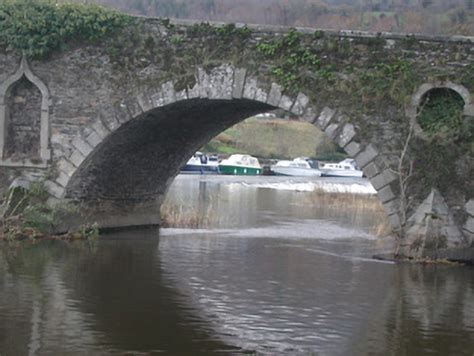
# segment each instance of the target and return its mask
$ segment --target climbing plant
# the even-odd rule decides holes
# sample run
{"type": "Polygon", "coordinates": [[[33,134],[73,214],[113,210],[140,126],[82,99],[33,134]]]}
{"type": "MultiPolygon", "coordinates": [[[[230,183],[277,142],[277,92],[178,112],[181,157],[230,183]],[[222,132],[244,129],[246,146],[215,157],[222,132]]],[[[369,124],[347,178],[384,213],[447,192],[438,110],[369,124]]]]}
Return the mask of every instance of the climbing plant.
{"type": "Polygon", "coordinates": [[[33,58],[41,58],[45,57],[55,50],[66,47],[74,42],[83,41],[93,42],[112,34],[129,22],[131,18],[126,15],[94,5],[72,4],[61,4],[51,0],[3,0],[0,4],[0,45],[10,50],[14,50],[33,58]]]}
{"type": "Polygon", "coordinates": [[[418,118],[419,123],[422,128],[429,136],[440,135],[447,137],[457,137],[463,132],[463,115],[464,101],[462,97],[452,90],[443,88],[435,89],[428,92],[423,99],[419,109],[418,118]]]}

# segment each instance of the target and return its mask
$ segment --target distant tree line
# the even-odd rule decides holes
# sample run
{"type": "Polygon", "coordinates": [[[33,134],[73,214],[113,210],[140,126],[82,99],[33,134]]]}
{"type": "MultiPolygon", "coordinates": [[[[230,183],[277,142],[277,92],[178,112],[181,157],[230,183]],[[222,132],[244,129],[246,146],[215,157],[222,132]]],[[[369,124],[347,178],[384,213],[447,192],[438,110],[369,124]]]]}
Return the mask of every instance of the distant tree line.
{"type": "MultiPolygon", "coordinates": [[[[336,29],[357,29],[375,31],[416,32],[435,34],[455,34],[474,35],[474,0],[191,0],[86,0],[117,8],[130,13],[156,17],[196,19],[206,21],[221,21],[308,27],[336,29]]],[[[71,0],[83,2],[84,0],[71,0]]]]}

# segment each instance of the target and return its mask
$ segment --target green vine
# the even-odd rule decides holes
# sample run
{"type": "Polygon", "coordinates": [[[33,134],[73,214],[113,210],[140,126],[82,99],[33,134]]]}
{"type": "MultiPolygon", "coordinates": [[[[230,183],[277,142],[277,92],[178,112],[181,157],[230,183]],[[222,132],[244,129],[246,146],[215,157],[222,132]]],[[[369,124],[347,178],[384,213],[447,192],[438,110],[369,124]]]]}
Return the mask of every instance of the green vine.
{"type": "Polygon", "coordinates": [[[464,100],[455,92],[449,89],[435,89],[427,93],[420,107],[421,109],[418,116],[418,120],[425,133],[431,136],[435,135],[446,138],[456,138],[464,133],[463,126],[463,116],[464,100]]]}
{"type": "Polygon", "coordinates": [[[0,45],[8,49],[23,53],[32,58],[44,58],[56,50],[63,49],[74,42],[81,41],[95,42],[112,34],[126,25],[131,18],[123,14],[94,5],[70,4],[60,4],[50,0],[3,0],[0,5],[0,45]]]}

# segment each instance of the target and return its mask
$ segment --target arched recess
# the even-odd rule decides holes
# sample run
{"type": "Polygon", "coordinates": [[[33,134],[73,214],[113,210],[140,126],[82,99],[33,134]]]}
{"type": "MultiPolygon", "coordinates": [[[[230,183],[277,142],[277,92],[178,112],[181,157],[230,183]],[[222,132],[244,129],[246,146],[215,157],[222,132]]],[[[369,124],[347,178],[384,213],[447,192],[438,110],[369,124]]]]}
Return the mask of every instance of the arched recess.
{"type": "Polygon", "coordinates": [[[50,98],[49,91],[46,85],[36,76],[32,72],[25,57],[23,57],[19,67],[15,73],[0,84],[0,166],[15,167],[23,167],[46,168],[51,157],[51,153],[49,147],[49,135],[50,131],[49,124],[49,114],[50,98]],[[6,157],[9,129],[12,119],[9,112],[8,98],[11,90],[15,85],[25,79],[38,89],[41,94],[41,104],[39,116],[40,123],[39,132],[39,153],[38,157],[22,157],[19,161],[6,157]]]}
{"type": "Polygon", "coordinates": [[[434,91],[443,90],[449,91],[462,98],[464,105],[462,111],[463,116],[474,118],[474,103],[472,102],[471,95],[468,89],[461,85],[448,81],[446,82],[440,82],[426,83],[420,86],[417,91],[413,95],[411,100],[406,110],[406,115],[410,119],[414,129],[415,134],[422,137],[426,136],[423,129],[420,124],[418,117],[420,110],[422,107],[425,100],[430,93],[434,91]]]}
{"type": "Polygon", "coordinates": [[[247,69],[225,64],[208,72],[199,67],[195,75],[195,84],[182,88],[178,79],[147,88],[125,98],[109,110],[102,112],[93,124],[85,129],[82,135],[71,142],[72,153],[57,162],[58,177],[54,180],[45,182],[49,191],[55,199],[75,199],[90,207],[95,220],[103,226],[126,226],[158,223],[158,211],[167,189],[183,164],[200,147],[220,132],[252,115],[277,108],[281,108],[318,127],[349,154],[365,172],[377,190],[395,227],[399,222],[396,210],[396,197],[390,186],[395,178],[383,160],[379,160],[379,151],[373,144],[360,142],[356,128],[347,115],[331,107],[318,108],[305,93],[299,93],[293,97],[287,96],[279,84],[247,74],[247,69]]]}

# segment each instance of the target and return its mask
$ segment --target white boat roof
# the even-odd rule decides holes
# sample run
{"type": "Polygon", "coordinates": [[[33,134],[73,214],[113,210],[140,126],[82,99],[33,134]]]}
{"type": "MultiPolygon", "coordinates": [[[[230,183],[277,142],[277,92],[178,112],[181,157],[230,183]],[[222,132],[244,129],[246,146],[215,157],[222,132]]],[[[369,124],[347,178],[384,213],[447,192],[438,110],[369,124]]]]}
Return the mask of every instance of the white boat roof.
{"type": "Polygon", "coordinates": [[[237,165],[248,166],[257,168],[261,168],[258,159],[249,155],[239,154],[234,154],[229,157],[229,158],[222,161],[221,164],[224,165],[237,165]]]}

